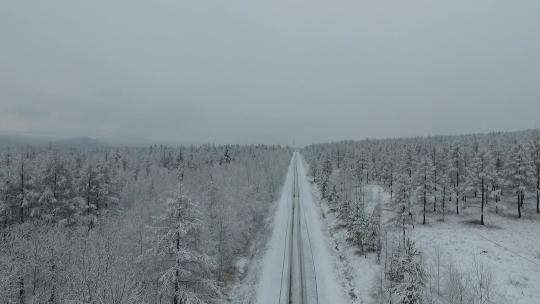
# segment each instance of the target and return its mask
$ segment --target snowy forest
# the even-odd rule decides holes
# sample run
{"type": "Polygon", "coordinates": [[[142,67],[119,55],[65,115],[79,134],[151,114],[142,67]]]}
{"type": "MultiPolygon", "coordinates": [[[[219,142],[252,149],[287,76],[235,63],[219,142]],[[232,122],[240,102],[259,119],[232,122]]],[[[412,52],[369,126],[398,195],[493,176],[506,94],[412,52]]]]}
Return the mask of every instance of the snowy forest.
{"type": "Polygon", "coordinates": [[[315,145],[306,148],[306,155],[312,165],[312,174],[320,187],[323,198],[327,198],[338,205],[338,209],[347,208],[347,196],[342,201],[336,198],[342,194],[351,193],[350,187],[364,183],[376,182],[385,187],[396,204],[406,213],[410,212],[412,204],[421,203],[423,224],[426,220],[426,212],[443,217],[448,212],[459,214],[460,206],[467,203],[467,197],[481,198],[480,203],[481,212],[480,223],[484,224],[484,207],[489,204],[494,206],[495,212],[504,207],[498,204],[503,197],[515,198],[515,213],[519,218],[524,213],[540,213],[540,134],[537,130],[511,133],[496,133],[484,135],[377,140],[315,145]],[[331,183],[330,178],[333,168],[340,169],[336,182],[331,183]]]}
{"type": "MultiPolygon", "coordinates": [[[[436,231],[433,243],[426,245],[437,259],[435,267],[428,265],[426,257],[410,235],[421,226],[433,230],[451,216],[463,227],[463,223],[498,229],[496,223],[508,217],[514,226],[536,223],[540,215],[540,131],[534,130],[517,132],[393,139],[371,139],[310,145],[303,152],[311,168],[310,173],[323,199],[347,234],[347,242],[356,247],[361,255],[373,253],[376,264],[385,264],[380,275],[375,278],[374,291],[377,303],[496,303],[492,270],[475,259],[473,265],[464,265],[473,269],[470,275],[452,262],[448,262],[446,267],[441,267],[441,248],[435,245],[436,239],[455,232],[449,231],[436,231]],[[369,210],[364,199],[366,190],[372,185],[381,188],[377,204],[369,210]],[[387,196],[386,204],[380,199],[381,192],[387,196]]],[[[538,231],[530,231],[531,241],[538,240],[538,231]]],[[[459,231],[449,238],[459,239],[459,231]]],[[[475,248],[479,244],[468,244],[475,248]]],[[[464,254],[457,258],[463,260],[464,254]]],[[[485,249],[481,254],[489,253],[485,249]]],[[[457,260],[458,265],[464,262],[457,260]]]]}
{"type": "Polygon", "coordinates": [[[112,147],[78,148],[46,144],[33,146],[5,147],[0,152],[0,303],[211,303],[226,296],[230,284],[240,270],[237,262],[248,258],[253,251],[253,241],[263,232],[267,216],[283,182],[292,153],[287,147],[256,145],[245,146],[231,145],[222,146],[208,145],[175,148],[156,144],[145,148],[118,148],[112,147]]]}
{"type": "Polygon", "coordinates": [[[249,1],[18,0],[0,3],[0,304],[540,304],[540,0],[382,1],[275,0],[249,1]]]}
{"type": "MultiPolygon", "coordinates": [[[[79,147],[57,144],[14,145],[0,150],[0,297],[4,303],[173,303],[250,303],[260,291],[270,288],[281,294],[280,287],[296,280],[276,280],[270,271],[285,273],[297,263],[285,257],[283,244],[290,242],[289,233],[295,232],[288,209],[306,208],[309,215],[297,219],[308,247],[314,242],[326,254],[301,257],[298,264],[313,260],[315,284],[325,286],[319,272],[323,272],[334,285],[325,294],[311,293],[318,298],[347,291],[348,300],[335,299],[337,303],[442,303],[503,304],[515,299],[527,303],[538,295],[531,283],[540,254],[537,244],[540,213],[540,130],[466,135],[346,141],[308,145],[295,154],[293,147],[273,145],[211,145],[174,147],[153,145],[144,148],[103,146],[79,147]],[[269,286],[254,287],[258,282],[271,282],[269,286]],[[504,267],[494,267],[493,261],[500,261],[504,267]],[[276,260],[263,258],[274,253],[276,260]],[[322,263],[332,268],[318,268],[322,263]]],[[[265,303],[276,299],[269,297],[260,300],[265,303]]]]}

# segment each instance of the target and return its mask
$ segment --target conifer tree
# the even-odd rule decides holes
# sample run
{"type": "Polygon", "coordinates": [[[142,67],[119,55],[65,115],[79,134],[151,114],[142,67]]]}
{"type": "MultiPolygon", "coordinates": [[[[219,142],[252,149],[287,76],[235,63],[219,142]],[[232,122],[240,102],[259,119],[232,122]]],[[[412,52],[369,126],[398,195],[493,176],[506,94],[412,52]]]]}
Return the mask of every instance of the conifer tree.
{"type": "Polygon", "coordinates": [[[155,224],[152,228],[156,236],[153,246],[146,256],[163,257],[170,257],[173,261],[161,276],[160,280],[164,286],[162,292],[171,297],[174,304],[204,303],[205,299],[199,295],[214,296],[218,291],[216,283],[212,278],[212,271],[215,267],[215,263],[211,257],[204,253],[201,242],[202,216],[199,209],[199,205],[187,196],[181,184],[173,197],[168,199],[165,213],[155,218],[155,224]]]}
{"type": "Polygon", "coordinates": [[[463,187],[462,174],[463,158],[460,146],[456,146],[453,150],[451,156],[451,161],[452,167],[451,165],[450,172],[452,173],[455,193],[456,214],[459,214],[459,198],[461,194],[462,196],[461,190],[463,187]]]}
{"type": "Polygon", "coordinates": [[[525,192],[530,184],[530,175],[528,162],[527,155],[524,150],[523,146],[517,143],[513,145],[508,161],[506,165],[507,178],[505,184],[513,189],[515,194],[517,197],[517,205],[518,217],[522,217],[522,210],[525,192]]]}
{"type": "Polygon", "coordinates": [[[481,225],[484,225],[484,209],[486,201],[486,195],[488,184],[491,180],[492,173],[493,171],[491,165],[490,158],[489,154],[485,148],[480,148],[471,160],[469,164],[468,177],[468,181],[470,188],[474,191],[480,190],[481,194],[481,216],[480,221],[481,225]]]}
{"type": "Polygon", "coordinates": [[[536,183],[535,181],[536,187],[536,210],[537,214],[540,214],[540,136],[537,135],[535,139],[534,143],[532,147],[532,156],[533,160],[532,165],[533,163],[533,169],[535,173],[536,183]]]}
{"type": "Polygon", "coordinates": [[[419,197],[423,204],[423,224],[427,223],[426,222],[426,213],[427,203],[431,196],[432,196],[432,192],[435,187],[433,172],[435,171],[431,156],[425,155],[420,162],[418,168],[416,172],[415,181],[417,193],[419,197]]]}

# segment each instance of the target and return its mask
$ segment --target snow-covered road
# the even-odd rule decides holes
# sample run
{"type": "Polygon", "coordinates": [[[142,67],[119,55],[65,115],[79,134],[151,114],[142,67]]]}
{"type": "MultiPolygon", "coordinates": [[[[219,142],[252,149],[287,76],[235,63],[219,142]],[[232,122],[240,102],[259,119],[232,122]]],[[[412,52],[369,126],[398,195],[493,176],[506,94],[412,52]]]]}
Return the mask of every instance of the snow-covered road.
{"type": "Polygon", "coordinates": [[[287,304],[291,303],[298,304],[325,303],[340,304],[345,303],[342,289],[337,280],[334,271],[334,256],[330,254],[329,243],[325,227],[321,219],[320,211],[313,201],[302,157],[299,153],[295,152],[291,161],[282,193],[273,223],[274,227],[268,248],[263,260],[263,265],[257,292],[257,304],[287,304]]]}

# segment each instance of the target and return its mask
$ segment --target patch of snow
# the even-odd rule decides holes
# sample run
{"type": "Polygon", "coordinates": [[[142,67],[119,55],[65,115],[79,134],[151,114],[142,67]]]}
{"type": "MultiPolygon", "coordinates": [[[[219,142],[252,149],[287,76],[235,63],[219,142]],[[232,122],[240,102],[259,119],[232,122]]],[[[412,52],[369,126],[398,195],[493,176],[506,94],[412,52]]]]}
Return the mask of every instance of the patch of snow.
{"type": "Polygon", "coordinates": [[[540,221],[536,219],[519,219],[493,214],[486,215],[487,226],[482,226],[476,223],[478,217],[476,212],[462,212],[459,216],[451,215],[447,216],[444,222],[432,220],[430,224],[425,226],[418,224],[414,230],[410,231],[410,236],[414,239],[428,261],[433,263],[435,254],[435,248],[440,246],[443,257],[443,267],[446,267],[451,260],[463,269],[471,268],[476,260],[486,264],[493,273],[497,293],[504,303],[523,304],[540,303],[540,259],[536,256],[540,250],[540,221]]]}

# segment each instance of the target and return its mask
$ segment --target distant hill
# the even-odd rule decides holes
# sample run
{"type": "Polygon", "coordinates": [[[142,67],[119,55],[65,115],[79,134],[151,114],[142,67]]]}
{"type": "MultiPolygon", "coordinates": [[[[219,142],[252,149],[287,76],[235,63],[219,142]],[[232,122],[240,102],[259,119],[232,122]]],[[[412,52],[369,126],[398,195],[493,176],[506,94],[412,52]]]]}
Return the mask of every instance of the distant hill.
{"type": "Polygon", "coordinates": [[[75,137],[69,138],[49,136],[18,135],[0,135],[0,147],[14,147],[28,145],[40,145],[55,144],[74,147],[81,148],[88,148],[104,146],[108,146],[108,144],[96,139],[88,137],[75,137]]]}
{"type": "Polygon", "coordinates": [[[147,147],[151,145],[184,146],[194,145],[196,146],[206,144],[209,142],[179,141],[171,141],[151,140],[146,138],[130,137],[112,137],[94,138],[86,136],[74,137],[49,136],[29,135],[0,135],[0,148],[5,147],[17,147],[27,145],[44,145],[53,144],[72,147],[81,148],[108,147],[147,147]]]}

